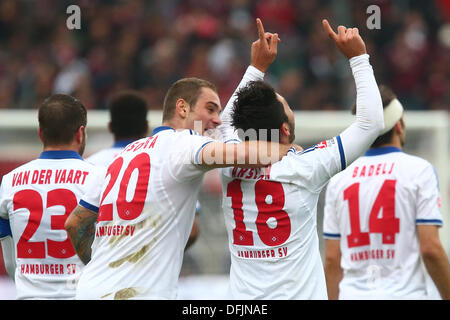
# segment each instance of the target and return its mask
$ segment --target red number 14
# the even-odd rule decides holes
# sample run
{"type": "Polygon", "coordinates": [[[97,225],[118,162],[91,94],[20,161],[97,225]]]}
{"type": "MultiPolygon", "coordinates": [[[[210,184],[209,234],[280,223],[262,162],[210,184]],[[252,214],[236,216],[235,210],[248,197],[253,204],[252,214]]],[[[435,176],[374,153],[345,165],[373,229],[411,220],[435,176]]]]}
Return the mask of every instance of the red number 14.
{"type": "Polygon", "coordinates": [[[399,219],[395,217],[395,198],[396,180],[385,180],[375,200],[369,216],[369,232],[361,232],[360,222],[359,201],[359,183],[355,183],[344,190],[344,200],[348,200],[349,206],[350,225],[351,233],[347,236],[348,248],[362,246],[371,244],[370,243],[369,233],[382,233],[382,244],[395,244],[395,234],[399,232],[399,219]],[[382,210],[382,216],[379,217],[380,210],[382,210]]]}

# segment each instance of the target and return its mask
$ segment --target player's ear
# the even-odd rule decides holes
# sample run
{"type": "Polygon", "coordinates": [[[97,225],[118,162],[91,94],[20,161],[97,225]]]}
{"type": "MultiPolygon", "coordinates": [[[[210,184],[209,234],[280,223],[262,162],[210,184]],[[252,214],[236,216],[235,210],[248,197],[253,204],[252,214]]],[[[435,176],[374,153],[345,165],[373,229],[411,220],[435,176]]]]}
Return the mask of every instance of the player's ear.
{"type": "Polygon", "coordinates": [[[290,127],[288,122],[283,122],[282,126],[281,127],[280,138],[281,136],[282,135],[289,137],[290,135],[290,127]]]}
{"type": "Polygon", "coordinates": [[[180,98],[176,102],[175,109],[176,107],[176,113],[181,116],[180,117],[184,119],[185,118],[188,116],[190,110],[190,106],[189,105],[185,100],[180,98]]]}
{"type": "Polygon", "coordinates": [[[84,126],[80,126],[77,131],[76,134],[76,140],[78,144],[84,143],[83,142],[86,137],[86,127],[84,126]]]}
{"type": "Polygon", "coordinates": [[[400,134],[404,131],[404,129],[402,125],[401,120],[399,120],[399,122],[398,120],[394,126],[394,129],[395,133],[400,134]]]}

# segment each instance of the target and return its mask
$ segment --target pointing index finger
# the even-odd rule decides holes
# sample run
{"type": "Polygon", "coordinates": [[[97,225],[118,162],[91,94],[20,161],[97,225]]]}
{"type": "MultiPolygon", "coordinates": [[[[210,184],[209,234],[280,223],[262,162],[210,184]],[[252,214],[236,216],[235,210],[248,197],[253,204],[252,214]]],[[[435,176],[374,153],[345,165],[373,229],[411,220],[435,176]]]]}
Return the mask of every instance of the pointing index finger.
{"type": "Polygon", "coordinates": [[[256,19],[257,25],[258,33],[260,41],[263,43],[267,42],[266,41],[265,38],[265,33],[263,25],[260,19],[258,18],[256,19]]]}
{"type": "Polygon", "coordinates": [[[323,19],[322,22],[322,24],[326,32],[328,33],[329,37],[333,39],[333,40],[337,40],[338,38],[337,34],[333,31],[330,25],[326,19],[323,19]]]}

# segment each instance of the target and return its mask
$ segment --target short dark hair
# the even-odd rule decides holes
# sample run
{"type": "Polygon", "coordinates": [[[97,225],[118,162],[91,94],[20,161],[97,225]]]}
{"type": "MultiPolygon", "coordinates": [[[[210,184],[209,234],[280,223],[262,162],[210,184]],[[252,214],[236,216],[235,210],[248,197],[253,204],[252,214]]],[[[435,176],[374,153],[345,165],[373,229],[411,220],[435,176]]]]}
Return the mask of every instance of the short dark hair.
{"type": "MultiPolygon", "coordinates": [[[[277,97],[276,93],[273,87],[263,81],[252,81],[236,93],[237,95],[233,108],[232,115],[232,124],[236,129],[240,129],[246,131],[250,129],[256,130],[256,139],[263,139],[259,134],[260,129],[267,129],[267,141],[271,141],[271,129],[275,129],[279,130],[284,122],[288,122],[288,118],[285,112],[283,105],[277,97]]],[[[245,136],[246,140],[253,138],[245,136]]]]}
{"type": "MultiPolygon", "coordinates": [[[[379,88],[380,94],[382,99],[383,109],[387,107],[393,100],[397,98],[392,89],[391,90],[388,86],[381,84],[380,83],[379,88]]],[[[375,140],[371,146],[371,148],[376,148],[380,146],[391,142],[394,132],[394,128],[392,128],[392,129],[381,135],[375,140]]],[[[355,115],[356,113],[356,104],[354,104],[352,108],[352,114],[355,115]]]]}
{"type": "Polygon", "coordinates": [[[39,108],[38,115],[39,126],[44,146],[57,146],[71,143],[74,138],[76,133],[81,126],[86,126],[87,122],[87,111],[84,105],[77,99],[69,95],[63,94],[55,94],[45,99],[39,108]]]}
{"type": "Polygon", "coordinates": [[[173,117],[177,100],[181,98],[183,99],[192,107],[195,105],[200,94],[202,88],[209,88],[217,93],[217,87],[209,81],[197,78],[190,77],[192,78],[184,78],[177,81],[170,87],[165,97],[163,107],[163,121],[169,120],[173,117]]]}
{"type": "Polygon", "coordinates": [[[137,91],[131,90],[125,90],[113,95],[109,103],[109,108],[111,124],[111,130],[115,137],[115,139],[136,139],[144,137],[147,133],[148,128],[147,119],[147,102],[144,96],[137,91]]]}

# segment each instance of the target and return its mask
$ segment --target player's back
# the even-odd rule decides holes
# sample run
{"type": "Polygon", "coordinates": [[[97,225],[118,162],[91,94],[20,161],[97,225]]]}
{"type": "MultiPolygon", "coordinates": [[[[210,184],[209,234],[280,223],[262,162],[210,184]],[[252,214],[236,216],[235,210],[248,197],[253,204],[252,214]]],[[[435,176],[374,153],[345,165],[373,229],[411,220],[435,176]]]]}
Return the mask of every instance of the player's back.
{"type": "Polygon", "coordinates": [[[92,257],[81,278],[77,292],[77,299],[174,299],[176,295],[177,283],[182,261],[183,253],[193,222],[196,202],[204,171],[198,165],[192,164],[202,146],[211,139],[197,135],[188,130],[178,132],[168,127],[161,127],[151,136],[132,143],[117,156],[107,170],[107,177],[102,188],[95,238],[92,248],[92,257]]]}
{"type": "Polygon", "coordinates": [[[331,239],[341,239],[340,244],[342,256],[341,265],[344,271],[344,278],[340,284],[340,298],[360,299],[369,298],[419,299],[427,297],[427,285],[428,277],[420,257],[420,251],[416,228],[417,224],[443,224],[439,209],[439,199],[437,181],[433,167],[426,160],[406,154],[393,146],[370,150],[350,166],[331,180],[328,187],[324,221],[324,237],[331,239]]]}
{"type": "Polygon", "coordinates": [[[232,262],[230,273],[230,293],[233,298],[244,299],[326,299],[327,295],[323,268],[320,255],[316,224],[316,215],[318,198],[321,190],[331,176],[341,169],[341,161],[335,138],[302,152],[291,151],[280,161],[267,168],[257,169],[226,168],[221,171],[223,194],[223,207],[228,235],[232,262]]]}
{"type": "Polygon", "coordinates": [[[77,204],[87,184],[98,175],[98,168],[84,161],[75,151],[46,151],[41,154],[40,158],[22,165],[3,177],[0,204],[0,215],[9,220],[16,250],[17,266],[15,277],[16,290],[18,299],[66,299],[74,298],[77,279],[84,265],[77,256],[64,227],[65,220],[77,204]]]}

